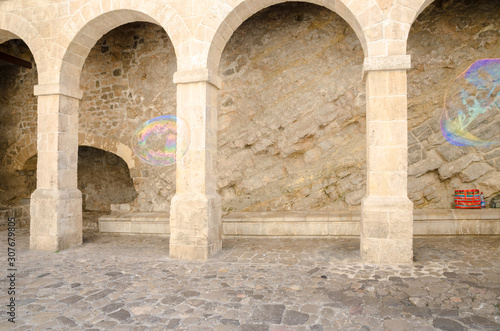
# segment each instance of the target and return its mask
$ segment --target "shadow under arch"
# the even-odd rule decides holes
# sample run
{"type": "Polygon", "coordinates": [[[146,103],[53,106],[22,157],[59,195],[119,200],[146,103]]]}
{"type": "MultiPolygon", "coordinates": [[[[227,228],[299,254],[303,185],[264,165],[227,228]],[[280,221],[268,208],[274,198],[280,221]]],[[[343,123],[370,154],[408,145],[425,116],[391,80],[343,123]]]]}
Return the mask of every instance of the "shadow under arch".
{"type": "MultiPolygon", "coordinates": [[[[235,7],[227,11],[222,19],[217,22],[217,26],[211,26],[210,21],[214,16],[217,17],[213,12],[209,11],[202,22],[202,24],[215,29],[209,34],[208,41],[210,45],[207,56],[207,65],[209,69],[216,73],[218,69],[223,50],[225,46],[236,29],[246,20],[263,9],[277,4],[289,2],[284,0],[280,1],[272,1],[271,3],[263,5],[261,1],[257,0],[244,0],[235,7]]],[[[327,2],[319,0],[304,0],[302,1],[293,1],[308,3],[327,8],[337,14],[348,23],[348,24],[354,31],[360,42],[366,57],[367,55],[367,42],[362,27],[349,7],[345,5],[340,1],[327,2]]]]}
{"type": "Polygon", "coordinates": [[[79,135],[79,141],[78,146],[84,146],[91,147],[99,149],[115,154],[124,160],[130,171],[134,168],[139,164],[139,160],[133,151],[130,147],[124,144],[109,138],[104,137],[90,134],[83,134],[83,133],[79,135]]]}

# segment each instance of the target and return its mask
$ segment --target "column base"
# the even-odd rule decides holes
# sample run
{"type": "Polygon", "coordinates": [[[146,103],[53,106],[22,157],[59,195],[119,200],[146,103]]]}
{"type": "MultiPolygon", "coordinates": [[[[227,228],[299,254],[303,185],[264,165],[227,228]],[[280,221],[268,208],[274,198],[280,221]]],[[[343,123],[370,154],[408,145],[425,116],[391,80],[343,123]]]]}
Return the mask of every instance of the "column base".
{"type": "Polygon", "coordinates": [[[187,260],[205,260],[222,249],[222,231],[221,208],[221,199],[219,195],[215,194],[211,195],[197,194],[176,194],[172,200],[171,204],[170,223],[170,245],[169,252],[171,258],[187,260]]]}
{"type": "Polygon", "coordinates": [[[409,264],[413,262],[413,204],[407,197],[379,197],[367,196],[362,202],[361,229],[361,256],[364,263],[371,264],[409,264]]]}
{"type": "Polygon", "coordinates": [[[82,196],[80,190],[76,189],[36,189],[31,196],[30,213],[31,213],[30,236],[30,249],[48,251],[56,251],[65,249],[82,244],[82,196]]]}

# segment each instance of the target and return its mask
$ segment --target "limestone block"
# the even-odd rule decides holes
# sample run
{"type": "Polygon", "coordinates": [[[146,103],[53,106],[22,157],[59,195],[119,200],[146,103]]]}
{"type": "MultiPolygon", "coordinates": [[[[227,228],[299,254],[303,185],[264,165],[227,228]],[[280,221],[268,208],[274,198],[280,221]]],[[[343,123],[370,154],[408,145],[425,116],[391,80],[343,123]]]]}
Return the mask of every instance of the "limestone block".
{"type": "Polygon", "coordinates": [[[448,179],[464,170],[473,162],[481,161],[481,157],[479,155],[471,153],[464,156],[456,160],[443,165],[439,169],[439,174],[441,179],[448,179]]]}
{"type": "MultiPolygon", "coordinates": [[[[384,20],[384,16],[382,12],[378,6],[374,5],[368,9],[358,14],[354,14],[359,23],[361,27],[362,28],[364,28],[374,25],[383,21],[384,20]]],[[[366,9],[366,4],[363,4],[365,7],[366,9]]],[[[357,3],[361,3],[360,1],[357,3]]]]}
{"type": "Polygon", "coordinates": [[[412,263],[413,254],[412,249],[413,231],[413,205],[409,199],[405,197],[380,197],[368,196],[362,201],[361,242],[361,255],[365,263],[380,263],[384,264],[401,263],[412,263]]]}
{"type": "Polygon", "coordinates": [[[441,157],[435,150],[431,150],[428,154],[427,158],[415,163],[410,165],[408,171],[408,175],[411,176],[420,177],[428,172],[433,171],[439,168],[440,170],[445,162],[441,157]]]}
{"type": "Polygon", "coordinates": [[[489,172],[494,168],[492,167],[486,163],[472,163],[471,165],[464,170],[459,174],[460,179],[464,182],[471,182],[477,179],[485,174],[489,172]]]}
{"type": "Polygon", "coordinates": [[[30,212],[31,216],[30,245],[30,249],[53,251],[65,249],[82,244],[82,201],[81,192],[76,189],[38,189],[32,194],[30,212]]]}
{"type": "Polygon", "coordinates": [[[171,233],[170,242],[170,256],[174,258],[187,259],[191,260],[196,259],[207,259],[210,255],[214,254],[221,249],[222,243],[221,201],[219,196],[215,194],[210,195],[200,194],[181,194],[177,193],[172,200],[171,207],[170,229],[171,233]]]}

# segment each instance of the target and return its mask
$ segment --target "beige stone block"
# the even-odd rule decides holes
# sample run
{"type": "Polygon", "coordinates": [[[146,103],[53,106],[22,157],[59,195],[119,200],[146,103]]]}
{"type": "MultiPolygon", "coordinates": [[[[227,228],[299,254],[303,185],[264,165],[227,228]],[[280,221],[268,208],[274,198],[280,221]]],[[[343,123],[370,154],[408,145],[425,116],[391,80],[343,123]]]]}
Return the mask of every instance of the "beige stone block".
{"type": "Polygon", "coordinates": [[[131,9],[132,7],[133,0],[121,0],[119,6],[119,8],[124,9],[131,9]]]}
{"type": "Polygon", "coordinates": [[[256,13],[262,9],[267,7],[269,6],[265,0],[255,0],[253,1],[246,1],[246,3],[252,15],[256,13]]]}
{"type": "Polygon", "coordinates": [[[145,233],[155,233],[149,231],[149,224],[145,224],[137,222],[130,222],[130,233],[142,234],[145,233]]]}
{"type": "MultiPolygon", "coordinates": [[[[354,14],[359,24],[363,29],[371,26],[381,22],[384,20],[384,16],[382,12],[378,6],[374,5],[373,6],[359,14],[354,14]]],[[[351,4],[349,4],[349,7],[351,7],[351,4]]]]}
{"type": "Polygon", "coordinates": [[[388,228],[388,234],[387,238],[390,239],[400,239],[409,238],[409,239],[413,238],[413,222],[407,222],[400,220],[402,221],[390,222],[389,221],[388,228]]]}
{"type": "Polygon", "coordinates": [[[387,121],[402,120],[406,121],[407,117],[407,100],[406,96],[377,97],[368,97],[367,112],[367,121],[387,121]]]}
{"type": "MultiPolygon", "coordinates": [[[[200,41],[205,42],[210,44],[206,47],[209,48],[212,40],[215,33],[215,30],[212,29],[205,26],[201,24],[198,24],[194,33],[194,38],[200,41]]],[[[183,54],[189,54],[184,52],[183,54]]]]}
{"type": "Polygon", "coordinates": [[[419,11],[419,12],[426,6],[428,5],[433,1],[429,0],[416,0],[418,1],[412,0],[398,0],[398,3],[403,6],[414,10],[415,11],[419,11]]]}
{"type": "Polygon", "coordinates": [[[394,196],[407,197],[407,171],[392,171],[387,173],[388,180],[387,184],[388,188],[388,196],[394,196]]]}
{"type": "Polygon", "coordinates": [[[115,222],[111,221],[99,221],[98,226],[99,224],[99,232],[104,233],[105,233],[112,232],[110,233],[116,232],[115,227],[115,222]]]}
{"type": "Polygon", "coordinates": [[[233,13],[238,17],[241,22],[243,22],[251,16],[254,14],[252,12],[245,1],[236,0],[241,3],[240,4],[232,7],[234,8],[233,13]]]}
{"type": "Polygon", "coordinates": [[[380,41],[368,42],[367,45],[367,52],[365,51],[369,57],[378,57],[387,56],[388,54],[387,45],[387,41],[385,40],[378,40],[380,41]]]}
{"type": "Polygon", "coordinates": [[[395,96],[407,96],[407,75],[405,70],[396,70],[394,71],[388,71],[388,95],[395,96]]]}
{"type": "Polygon", "coordinates": [[[381,97],[388,96],[388,71],[371,71],[367,76],[366,82],[367,86],[367,93],[368,97],[381,97]]]}
{"type": "MultiPolygon", "coordinates": [[[[162,25],[165,29],[173,44],[175,46],[179,45],[187,40],[191,37],[190,33],[186,26],[178,15],[176,15],[169,20],[167,26],[162,25]]],[[[180,69],[178,66],[178,70],[180,69]]]]}
{"type": "Polygon", "coordinates": [[[388,172],[370,172],[367,179],[367,194],[375,196],[389,196],[389,188],[390,183],[388,177],[388,172]]]}
{"type": "Polygon", "coordinates": [[[328,224],[329,228],[329,235],[332,236],[360,236],[361,232],[361,223],[359,222],[345,221],[343,222],[338,222],[330,223],[328,224]]]}
{"type": "Polygon", "coordinates": [[[208,259],[209,255],[209,247],[199,247],[187,245],[174,245],[170,244],[169,254],[171,258],[177,259],[188,260],[204,260],[208,259]]]}
{"type": "Polygon", "coordinates": [[[100,3],[101,9],[102,7],[102,12],[105,13],[110,12],[112,9],[112,0],[98,0],[100,3]]]}
{"type": "Polygon", "coordinates": [[[379,23],[374,25],[373,25],[363,30],[364,36],[365,34],[367,42],[372,42],[384,39],[384,23],[379,23]]]}
{"type": "Polygon", "coordinates": [[[388,238],[389,232],[387,220],[389,219],[386,213],[377,213],[379,214],[369,213],[369,220],[363,220],[361,226],[361,235],[365,238],[388,238]]]}
{"type": "Polygon", "coordinates": [[[394,21],[409,24],[413,23],[413,22],[416,17],[416,10],[415,10],[410,7],[404,6],[399,3],[395,3],[397,4],[394,4],[389,14],[389,18],[394,21]]]}
{"type": "Polygon", "coordinates": [[[413,261],[413,239],[412,238],[408,239],[391,239],[381,240],[379,244],[380,253],[379,254],[380,258],[379,263],[384,264],[411,264],[413,261]]]}
{"type": "Polygon", "coordinates": [[[407,45],[406,40],[388,40],[387,43],[387,54],[388,56],[392,56],[405,55],[406,53],[407,45]]]}
{"type": "Polygon", "coordinates": [[[388,124],[391,122],[381,121],[367,121],[367,142],[368,146],[385,146],[389,145],[390,141],[390,134],[388,131],[388,124]]]}
{"type": "Polygon", "coordinates": [[[407,147],[403,146],[370,146],[368,153],[369,163],[369,167],[368,171],[373,171],[377,172],[384,171],[406,171],[407,167],[407,159],[400,157],[406,155],[407,151],[407,147]]]}
{"type": "Polygon", "coordinates": [[[410,28],[410,24],[404,23],[399,23],[392,21],[385,21],[383,24],[384,35],[386,39],[403,40],[407,39],[408,32],[410,28]]]}
{"type": "Polygon", "coordinates": [[[373,4],[373,2],[362,0],[352,0],[354,1],[349,1],[347,7],[353,15],[357,16],[362,13],[368,10],[373,4]]]}

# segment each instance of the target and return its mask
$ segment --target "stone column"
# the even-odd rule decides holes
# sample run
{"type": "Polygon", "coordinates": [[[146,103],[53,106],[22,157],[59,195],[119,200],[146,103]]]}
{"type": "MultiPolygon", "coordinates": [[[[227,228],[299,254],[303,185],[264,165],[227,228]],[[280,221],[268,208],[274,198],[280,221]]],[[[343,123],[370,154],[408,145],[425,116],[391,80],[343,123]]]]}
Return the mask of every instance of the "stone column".
{"type": "MultiPolygon", "coordinates": [[[[174,81],[177,85],[177,116],[183,118],[188,124],[190,128],[190,142],[188,150],[182,159],[178,157],[176,175],[176,193],[171,203],[170,224],[170,257],[189,260],[204,260],[220,250],[222,246],[221,200],[216,191],[217,180],[216,163],[217,139],[217,100],[220,81],[216,75],[205,69],[179,72],[174,74],[174,81]]],[[[178,145],[188,137],[178,135],[178,145]]]]}
{"type": "Polygon", "coordinates": [[[411,263],[413,259],[413,204],[407,196],[407,91],[406,70],[411,67],[410,56],[391,56],[379,58],[365,58],[364,67],[364,73],[366,77],[367,121],[367,195],[362,202],[361,233],[361,255],[364,262],[378,264],[411,263]]]}
{"type": "Polygon", "coordinates": [[[30,209],[31,214],[30,235],[30,249],[54,251],[65,249],[82,244],[82,194],[77,188],[78,134],[78,118],[79,100],[82,96],[82,90],[62,84],[35,85],[35,93],[38,97],[38,137],[37,148],[38,152],[37,169],[37,189],[32,193],[30,209]]]}

